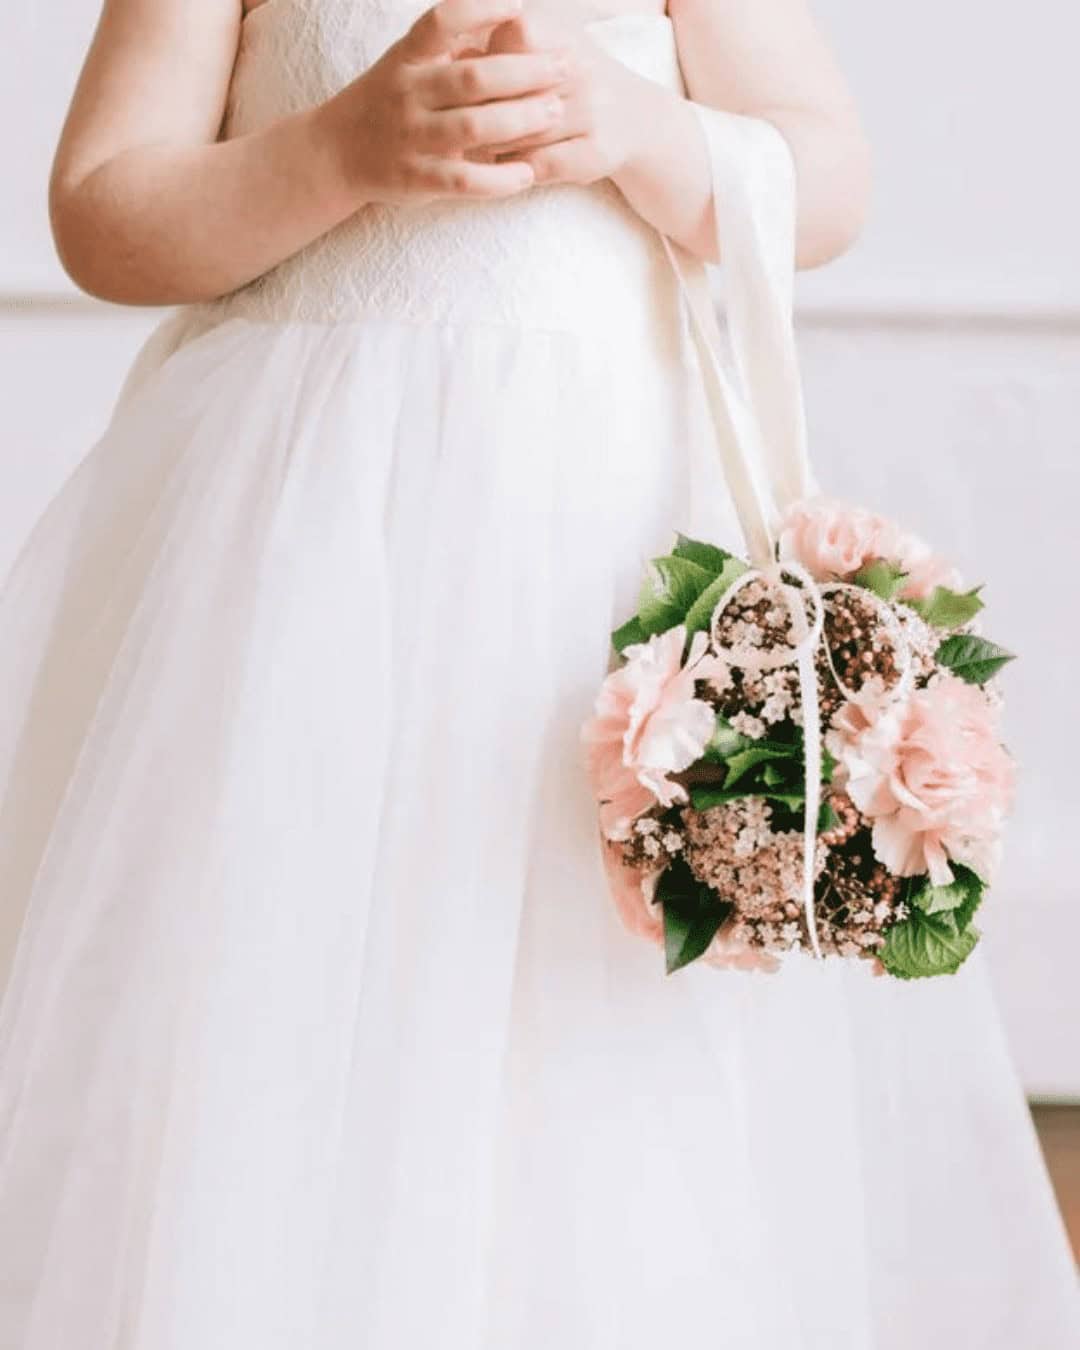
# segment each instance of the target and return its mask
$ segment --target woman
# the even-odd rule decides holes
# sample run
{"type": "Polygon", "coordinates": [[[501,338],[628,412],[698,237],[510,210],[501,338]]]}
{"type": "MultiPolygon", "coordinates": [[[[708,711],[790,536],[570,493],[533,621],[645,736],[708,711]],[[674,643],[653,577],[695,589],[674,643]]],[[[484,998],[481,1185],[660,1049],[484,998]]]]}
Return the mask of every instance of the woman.
{"type": "Polygon", "coordinates": [[[0,1343],[23,1350],[478,1350],[632,1350],[661,1343],[777,1350],[1065,1347],[1076,1315],[1064,1241],[979,967],[940,988],[897,989],[832,964],[763,977],[688,971],[668,982],[612,916],[576,737],[642,563],[706,497],[718,530],[734,537],[662,234],[716,259],[708,157],[689,98],[773,123],[793,152],[800,186],[799,263],[825,262],[858,232],[867,158],[848,94],[799,0],[681,0],[669,13],[519,12],[505,0],[447,0],[420,16],[391,0],[273,0],[242,17],[236,0],[108,0],[59,148],[51,191],[55,237],[69,273],[89,292],[126,303],[179,303],[139,357],[109,428],[34,533],[2,601],[0,882],[15,946],[0,1021],[0,1343]]]}

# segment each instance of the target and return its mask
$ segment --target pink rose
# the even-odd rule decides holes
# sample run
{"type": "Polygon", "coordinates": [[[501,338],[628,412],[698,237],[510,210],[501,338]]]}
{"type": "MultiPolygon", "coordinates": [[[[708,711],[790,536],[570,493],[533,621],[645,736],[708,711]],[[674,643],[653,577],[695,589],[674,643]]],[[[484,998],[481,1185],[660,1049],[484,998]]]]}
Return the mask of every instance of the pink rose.
{"type": "Polygon", "coordinates": [[[626,664],[607,676],[598,695],[594,715],[582,728],[581,739],[586,748],[586,766],[596,797],[601,802],[600,819],[605,835],[612,840],[626,840],[634,820],[658,802],[667,807],[688,799],[685,789],[668,776],[688,767],[701,756],[715,728],[715,714],[709,703],[694,697],[694,680],[707,677],[721,661],[706,652],[709,639],[704,631],[695,632],[685,666],[681,658],[687,630],[681,625],[625,649],[626,664]]]}
{"type": "Polygon", "coordinates": [[[841,783],[859,810],[873,822],[872,836],[875,855],[896,876],[928,874],[934,886],[952,881],[950,861],[966,864],[988,882],[997,862],[1001,829],[1012,799],[1015,764],[998,740],[998,712],[980,688],[949,674],[939,674],[924,688],[896,702],[848,703],[835,717],[826,744],[838,762],[841,783]]]}
{"type": "Polygon", "coordinates": [[[824,497],[814,497],[796,503],[784,514],[779,532],[780,557],[799,561],[818,582],[849,578],[869,563],[878,560],[889,561],[910,575],[900,596],[905,599],[924,598],[936,585],[957,586],[960,579],[955,569],[932,553],[925,541],[878,514],[824,497]]]}

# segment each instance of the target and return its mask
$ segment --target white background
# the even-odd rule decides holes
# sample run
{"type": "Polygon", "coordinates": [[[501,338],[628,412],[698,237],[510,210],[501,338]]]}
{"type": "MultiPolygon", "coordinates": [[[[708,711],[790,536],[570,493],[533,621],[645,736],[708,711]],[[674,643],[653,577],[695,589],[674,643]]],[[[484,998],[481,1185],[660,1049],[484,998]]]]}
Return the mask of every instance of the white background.
{"type": "MultiPolygon", "coordinates": [[[[1024,655],[1009,672],[1009,735],[1025,773],[1005,874],[992,896],[988,946],[1009,1029],[1027,1087],[1033,1094],[1080,1097],[1080,901],[1077,873],[1080,742],[1077,686],[1080,559],[1080,203],[1073,138],[1080,123],[1074,71],[1080,44],[1080,13],[1072,0],[1029,0],[1023,6],[983,0],[911,0],[881,6],[858,0],[818,0],[817,10],[858,93],[877,154],[873,218],[860,245],[841,263],[800,279],[800,326],[815,461],[821,481],[834,492],[878,506],[922,529],[987,586],[991,635],[1024,655]]],[[[5,0],[0,37],[0,574],[46,499],[100,431],[133,350],[159,316],[73,300],[51,258],[43,202],[49,153],[96,7],[92,0],[5,0]]]]}

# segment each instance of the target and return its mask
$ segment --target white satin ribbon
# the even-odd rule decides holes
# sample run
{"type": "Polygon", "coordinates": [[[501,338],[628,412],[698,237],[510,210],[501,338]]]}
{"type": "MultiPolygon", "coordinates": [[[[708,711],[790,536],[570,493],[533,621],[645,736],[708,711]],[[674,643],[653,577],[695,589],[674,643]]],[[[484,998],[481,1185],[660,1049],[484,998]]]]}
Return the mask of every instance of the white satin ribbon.
{"type": "Polygon", "coordinates": [[[867,684],[857,691],[846,685],[836,669],[828,643],[824,644],[824,651],[832,678],[846,700],[857,704],[868,700],[892,702],[905,696],[913,684],[915,672],[909,640],[901,622],[889,605],[868,589],[851,583],[835,582],[819,585],[819,594],[823,596],[846,592],[853,593],[876,608],[894,643],[895,661],[900,673],[900,677],[893,689],[883,692],[867,684]]]}
{"type": "MultiPolygon", "coordinates": [[[[806,448],[805,416],[793,326],[793,300],[797,203],[794,159],[785,138],[769,121],[694,104],[710,157],[716,232],[728,284],[728,321],[736,379],[730,378],[720,357],[723,345],[704,266],[665,236],[660,236],[684,297],[727,486],[740,523],[751,566],[720,599],[710,622],[713,651],[733,665],[756,669],[797,668],[803,725],[805,809],[802,897],[811,949],[822,958],[814,908],[815,860],[822,774],[821,722],[815,655],[823,639],[825,594],[846,588],[840,583],[821,586],[794,560],[777,561],[775,522],[785,509],[816,491],[806,448]],[[790,614],[795,643],[765,653],[730,647],[717,639],[717,623],[740,590],[756,578],[778,588],[790,614]],[[802,582],[798,588],[783,580],[782,571],[802,582]]],[[[876,604],[893,634],[901,677],[893,695],[903,695],[914,676],[903,627],[886,603],[862,587],[853,587],[876,604]]],[[[828,667],[844,697],[857,701],[863,696],[840,680],[825,642],[828,667]]]]}

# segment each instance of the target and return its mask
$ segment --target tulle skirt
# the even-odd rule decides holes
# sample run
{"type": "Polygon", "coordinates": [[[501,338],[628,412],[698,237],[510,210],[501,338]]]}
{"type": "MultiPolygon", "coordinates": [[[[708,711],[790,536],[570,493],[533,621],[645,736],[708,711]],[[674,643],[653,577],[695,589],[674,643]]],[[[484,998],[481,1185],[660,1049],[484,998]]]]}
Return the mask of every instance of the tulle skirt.
{"type": "Polygon", "coordinates": [[[658,352],[654,334],[597,335],[369,320],[335,325],[228,320],[179,340],[183,317],[151,340],[105,434],[37,527],[0,602],[0,878],[9,971],[0,1018],[0,1344],[7,1350],[649,1350],[659,1346],[768,1350],[1062,1350],[1076,1343],[1076,1295],[1063,1235],[980,960],[941,983],[903,986],[836,963],[795,962],[773,977],[692,968],[665,978],[659,952],[624,933],[610,903],[576,735],[609,662],[608,633],[632,608],[642,563],[683,527],[736,541],[683,342],[658,352]]]}

